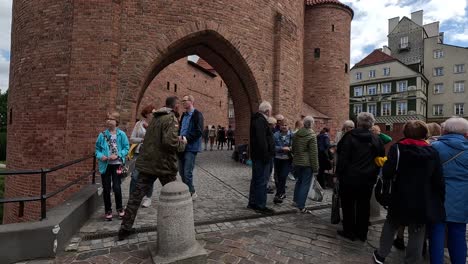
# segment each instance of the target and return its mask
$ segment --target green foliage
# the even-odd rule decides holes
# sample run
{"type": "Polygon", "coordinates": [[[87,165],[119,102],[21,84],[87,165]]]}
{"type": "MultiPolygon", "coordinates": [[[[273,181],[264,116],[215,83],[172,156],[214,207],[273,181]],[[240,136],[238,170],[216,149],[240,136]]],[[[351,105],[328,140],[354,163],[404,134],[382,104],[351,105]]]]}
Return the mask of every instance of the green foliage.
{"type": "Polygon", "coordinates": [[[1,93],[0,96],[0,131],[5,132],[7,127],[7,112],[8,108],[7,103],[8,93],[8,89],[5,93],[1,93]]]}

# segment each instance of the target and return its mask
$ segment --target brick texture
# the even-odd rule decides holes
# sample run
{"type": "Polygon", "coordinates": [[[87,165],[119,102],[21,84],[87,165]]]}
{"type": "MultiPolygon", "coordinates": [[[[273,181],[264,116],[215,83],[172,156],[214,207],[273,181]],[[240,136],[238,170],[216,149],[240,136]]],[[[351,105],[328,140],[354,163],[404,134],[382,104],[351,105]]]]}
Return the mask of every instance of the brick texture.
{"type": "MultiPolygon", "coordinates": [[[[130,133],[141,106],[149,100],[156,100],[166,95],[164,82],[170,81],[170,90],[180,82],[179,94],[190,88],[209,122],[222,123],[212,112],[226,113],[226,101],[218,93],[227,87],[232,98],[235,111],[236,143],[248,143],[249,118],[263,99],[274,103],[274,113],[282,113],[291,120],[297,120],[304,101],[332,119],[328,122],[337,125],[347,118],[349,77],[344,72],[344,64],[349,62],[349,32],[351,18],[350,11],[338,4],[329,4],[306,8],[303,0],[254,1],[248,0],[228,1],[182,0],[178,1],[106,0],[99,1],[77,0],[52,1],[40,0],[36,1],[18,0],[13,3],[12,48],[10,70],[7,163],[9,169],[46,168],[93,153],[96,137],[104,128],[104,119],[108,111],[115,109],[121,113],[121,129],[130,133]],[[225,84],[211,93],[208,86],[203,87],[204,77],[201,72],[187,84],[170,76],[173,67],[189,67],[178,60],[196,53],[214,67],[225,84]],[[318,62],[313,60],[313,47],[321,47],[323,56],[318,62]],[[332,23],[337,31],[329,32],[332,23]]],[[[12,177],[6,179],[6,198],[39,195],[39,176],[12,177]]],[[[48,192],[54,191],[91,168],[91,162],[85,162],[48,177],[48,192]]],[[[4,223],[38,220],[39,208],[38,203],[26,203],[24,217],[18,217],[18,203],[5,206],[4,223]]],[[[48,209],[61,203],[82,187],[77,185],[48,201],[48,209]]]]}

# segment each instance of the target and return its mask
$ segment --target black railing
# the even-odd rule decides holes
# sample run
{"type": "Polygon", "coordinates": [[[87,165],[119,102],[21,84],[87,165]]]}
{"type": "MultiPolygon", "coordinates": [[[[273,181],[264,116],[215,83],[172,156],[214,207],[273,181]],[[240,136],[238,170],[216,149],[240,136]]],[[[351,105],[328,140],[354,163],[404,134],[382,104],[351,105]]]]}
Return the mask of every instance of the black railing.
{"type": "Polygon", "coordinates": [[[6,171],[0,172],[0,176],[7,176],[30,175],[41,175],[40,196],[14,198],[0,199],[0,203],[12,203],[19,202],[18,216],[21,217],[24,215],[24,203],[27,202],[40,201],[41,205],[41,220],[46,219],[46,210],[47,212],[46,203],[47,199],[50,198],[76,184],[86,178],[92,175],[92,184],[95,184],[96,170],[96,159],[95,155],[89,155],[82,158],[78,159],[50,168],[46,169],[34,170],[28,170],[6,171]],[[47,193],[47,177],[48,173],[54,172],[59,170],[82,162],[92,158],[93,158],[93,167],[91,171],[86,172],[82,175],[76,179],[65,185],[50,193],[47,193]]]}

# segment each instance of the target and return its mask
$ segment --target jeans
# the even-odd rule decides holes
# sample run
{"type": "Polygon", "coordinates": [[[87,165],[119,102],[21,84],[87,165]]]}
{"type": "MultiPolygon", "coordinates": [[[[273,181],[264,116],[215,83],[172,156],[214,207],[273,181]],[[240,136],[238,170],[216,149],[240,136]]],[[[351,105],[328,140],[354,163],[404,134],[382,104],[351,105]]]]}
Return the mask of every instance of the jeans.
{"type": "Polygon", "coordinates": [[[451,263],[456,264],[462,264],[466,263],[467,252],[466,237],[466,223],[461,223],[448,222],[444,223],[439,223],[431,225],[430,240],[430,249],[431,263],[436,264],[444,264],[444,247],[445,241],[446,227],[448,234],[447,245],[450,255],[451,263]]]}
{"type": "Polygon", "coordinates": [[[194,193],[195,189],[193,183],[193,171],[194,169],[197,152],[186,151],[184,152],[179,154],[179,173],[182,179],[182,180],[189,188],[190,193],[194,193]]]}
{"type": "MultiPolygon", "coordinates": [[[[424,242],[425,236],[425,226],[421,224],[418,225],[414,224],[410,224],[408,227],[408,234],[409,234],[407,247],[406,250],[406,254],[404,263],[411,264],[415,263],[419,263],[422,259],[422,250],[424,242]]],[[[387,218],[385,222],[383,227],[382,232],[380,239],[380,245],[378,251],[378,255],[384,258],[390,254],[394,239],[395,235],[400,227],[400,223],[390,220],[392,219],[387,218]]]]}
{"type": "Polygon", "coordinates": [[[101,174],[101,180],[103,188],[103,197],[105,208],[106,213],[112,212],[111,193],[111,189],[113,190],[115,198],[116,207],[117,211],[123,209],[122,204],[121,180],[121,177],[116,172],[120,165],[118,164],[108,164],[105,174],[101,174]]]}
{"type": "Polygon", "coordinates": [[[249,199],[249,206],[261,208],[265,208],[267,199],[267,186],[270,176],[271,160],[266,161],[260,160],[252,160],[252,177],[250,186],[249,199]]]}
{"type": "Polygon", "coordinates": [[[293,200],[296,204],[299,209],[303,209],[305,206],[306,201],[309,191],[312,179],[312,169],[311,167],[299,166],[295,166],[294,169],[294,174],[297,180],[296,181],[294,192],[294,196],[293,200]]]}
{"type": "Polygon", "coordinates": [[[278,197],[285,194],[286,183],[287,177],[290,171],[291,161],[290,159],[277,159],[275,158],[274,162],[275,172],[275,176],[276,196],[278,197]]]}
{"type": "Polygon", "coordinates": [[[340,183],[339,192],[343,214],[343,231],[352,236],[356,236],[363,241],[367,240],[368,226],[370,214],[370,199],[372,194],[373,186],[371,185],[349,185],[340,183]]]}
{"type": "MultiPolygon", "coordinates": [[[[129,192],[131,193],[134,192],[138,178],[140,173],[139,172],[136,168],[136,165],[135,167],[131,174],[131,179],[129,192]]],[[[152,197],[153,190],[154,186],[154,183],[153,183],[146,193],[145,196],[149,198],[152,197]]],[[[135,161],[136,160],[139,154],[135,154],[134,157],[135,161]]]]}

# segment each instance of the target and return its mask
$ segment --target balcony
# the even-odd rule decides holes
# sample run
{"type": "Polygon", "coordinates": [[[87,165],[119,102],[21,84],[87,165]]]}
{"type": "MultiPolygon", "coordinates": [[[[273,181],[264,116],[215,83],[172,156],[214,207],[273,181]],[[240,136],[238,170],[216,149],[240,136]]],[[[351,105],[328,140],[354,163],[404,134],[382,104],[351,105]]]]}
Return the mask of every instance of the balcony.
{"type": "Polygon", "coordinates": [[[406,42],[408,43],[400,43],[399,46],[399,52],[405,51],[409,51],[411,48],[410,42],[406,42]]]}

